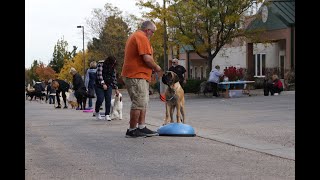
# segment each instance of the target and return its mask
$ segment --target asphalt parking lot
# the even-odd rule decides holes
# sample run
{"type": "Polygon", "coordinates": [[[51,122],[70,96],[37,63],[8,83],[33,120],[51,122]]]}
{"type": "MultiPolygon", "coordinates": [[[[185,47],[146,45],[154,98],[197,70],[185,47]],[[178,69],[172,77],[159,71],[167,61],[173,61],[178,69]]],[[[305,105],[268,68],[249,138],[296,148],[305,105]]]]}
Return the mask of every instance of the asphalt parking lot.
{"type": "MultiPolygon", "coordinates": [[[[91,113],[86,113],[72,109],[54,109],[53,105],[34,101],[25,101],[25,152],[25,179],[295,179],[295,93],[290,91],[277,96],[263,96],[260,91],[252,91],[252,96],[233,98],[217,98],[186,94],[186,124],[190,125],[195,129],[196,137],[174,137],[162,136],[139,139],[125,138],[125,133],[128,126],[130,101],[124,89],[123,93],[124,99],[124,119],[109,122],[95,120],[91,113]]],[[[165,111],[164,103],[156,95],[152,95],[150,99],[149,108],[147,112],[147,126],[151,129],[157,129],[162,125],[165,111]]]]}

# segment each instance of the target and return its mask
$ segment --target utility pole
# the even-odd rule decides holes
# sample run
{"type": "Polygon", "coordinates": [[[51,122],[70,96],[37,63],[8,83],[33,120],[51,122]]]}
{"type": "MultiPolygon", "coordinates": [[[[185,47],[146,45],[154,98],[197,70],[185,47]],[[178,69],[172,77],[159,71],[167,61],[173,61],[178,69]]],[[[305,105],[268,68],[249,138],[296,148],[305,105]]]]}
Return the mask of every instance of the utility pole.
{"type": "Polygon", "coordinates": [[[84,26],[77,26],[77,28],[82,28],[83,38],[83,66],[84,70],[83,68],[84,78],[84,82],[85,80],[85,73],[86,75],[85,70],[85,57],[84,44],[84,26]]]}
{"type": "MultiPolygon", "coordinates": [[[[165,14],[164,15],[164,21],[163,19],[164,27],[164,46],[163,44],[164,48],[164,71],[168,70],[168,69],[167,62],[168,64],[167,57],[167,51],[166,53],[167,47],[167,34],[166,25],[166,21],[165,14]]],[[[166,13],[166,0],[163,0],[163,7],[164,13],[166,13]]]]}

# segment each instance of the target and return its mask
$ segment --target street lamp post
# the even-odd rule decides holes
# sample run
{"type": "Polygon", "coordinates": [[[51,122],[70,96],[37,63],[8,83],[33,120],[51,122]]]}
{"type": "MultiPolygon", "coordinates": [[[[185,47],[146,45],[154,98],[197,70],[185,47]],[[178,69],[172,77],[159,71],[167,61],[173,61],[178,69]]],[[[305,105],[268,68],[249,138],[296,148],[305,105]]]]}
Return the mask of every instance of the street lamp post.
{"type": "Polygon", "coordinates": [[[82,28],[83,38],[83,61],[84,71],[83,69],[84,75],[84,81],[85,79],[85,73],[86,75],[85,70],[85,57],[84,44],[84,26],[77,26],[77,28],[82,28]]]}

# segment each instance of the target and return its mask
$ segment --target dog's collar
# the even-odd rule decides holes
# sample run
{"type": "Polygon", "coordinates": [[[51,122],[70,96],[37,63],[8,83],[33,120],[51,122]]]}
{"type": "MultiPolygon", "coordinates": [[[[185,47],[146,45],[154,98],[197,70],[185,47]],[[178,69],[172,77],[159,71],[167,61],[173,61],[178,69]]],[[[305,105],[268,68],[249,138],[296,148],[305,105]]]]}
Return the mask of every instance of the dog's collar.
{"type": "Polygon", "coordinates": [[[176,93],[175,89],[171,88],[169,89],[172,89],[174,93],[171,98],[170,98],[165,101],[171,101],[174,97],[176,94],[176,93]]]}

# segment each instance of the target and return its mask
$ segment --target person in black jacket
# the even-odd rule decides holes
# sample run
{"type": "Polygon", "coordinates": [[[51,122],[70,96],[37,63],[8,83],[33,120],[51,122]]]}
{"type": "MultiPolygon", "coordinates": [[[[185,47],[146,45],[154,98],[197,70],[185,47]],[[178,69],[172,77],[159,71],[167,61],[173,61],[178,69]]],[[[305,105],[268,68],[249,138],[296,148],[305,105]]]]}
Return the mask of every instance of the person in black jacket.
{"type": "Polygon", "coordinates": [[[61,108],[60,99],[60,92],[62,93],[62,97],[64,102],[64,109],[65,109],[69,108],[67,106],[66,99],[66,95],[65,93],[69,90],[70,86],[66,81],[58,79],[54,79],[56,80],[52,80],[52,89],[53,87],[56,91],[56,95],[58,106],[54,107],[57,108],[61,108]]]}
{"type": "Polygon", "coordinates": [[[177,74],[179,78],[179,82],[181,86],[182,88],[186,82],[186,78],[185,74],[186,70],[183,66],[179,65],[178,62],[179,60],[175,58],[172,61],[172,65],[169,69],[169,71],[172,71],[177,74]]]}
{"type": "Polygon", "coordinates": [[[96,72],[97,74],[95,86],[96,98],[95,111],[95,115],[98,120],[101,120],[102,118],[99,112],[101,106],[104,100],[105,100],[105,120],[110,121],[111,121],[110,114],[111,103],[112,89],[116,89],[115,94],[119,94],[117,83],[116,72],[115,68],[116,66],[116,58],[113,56],[109,56],[103,61],[99,61],[97,65],[97,70],[96,72]]]}
{"type": "Polygon", "coordinates": [[[78,106],[78,108],[76,109],[84,110],[86,106],[87,95],[87,91],[83,80],[79,73],[77,72],[75,68],[72,67],[70,70],[70,72],[73,76],[73,80],[72,82],[73,86],[74,94],[77,100],[78,106]]]}
{"type": "MultiPolygon", "coordinates": [[[[44,82],[36,82],[34,86],[33,86],[35,90],[34,93],[35,100],[37,97],[41,100],[43,100],[43,97],[46,95],[42,92],[45,91],[45,86],[44,82]]],[[[33,98],[34,97],[31,97],[31,101],[33,98]]]]}
{"type": "Polygon", "coordinates": [[[55,104],[55,100],[56,90],[53,88],[52,87],[51,83],[52,83],[52,79],[51,81],[49,80],[50,82],[48,82],[47,89],[47,95],[49,102],[49,104],[55,104]]]}

